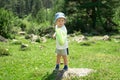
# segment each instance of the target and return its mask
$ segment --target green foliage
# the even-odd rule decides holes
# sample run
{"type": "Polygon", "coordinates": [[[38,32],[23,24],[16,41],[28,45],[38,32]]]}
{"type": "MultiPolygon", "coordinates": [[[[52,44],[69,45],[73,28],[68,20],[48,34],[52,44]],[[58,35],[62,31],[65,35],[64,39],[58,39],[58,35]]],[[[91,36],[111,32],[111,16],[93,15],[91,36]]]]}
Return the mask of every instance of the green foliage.
{"type": "Polygon", "coordinates": [[[64,0],[56,0],[54,3],[54,10],[55,14],[57,12],[63,11],[64,10],[64,6],[65,2],[64,0]]]}
{"type": "Polygon", "coordinates": [[[13,26],[13,20],[14,16],[13,16],[12,12],[2,9],[0,9],[0,35],[4,36],[6,38],[11,38],[11,33],[13,26]]]}
{"type": "Polygon", "coordinates": [[[10,55],[10,53],[8,49],[4,47],[0,46],[0,56],[6,56],[10,55]]]}
{"type": "MultiPolygon", "coordinates": [[[[120,5],[119,0],[98,0],[86,0],[88,1],[82,0],[11,0],[9,1],[0,1],[1,4],[0,7],[5,9],[11,11],[19,17],[15,17],[13,23],[16,28],[14,28],[13,32],[16,33],[15,29],[20,29],[17,27],[21,27],[22,30],[30,33],[34,32],[32,33],[38,34],[38,29],[45,27],[46,27],[46,25],[49,21],[49,25],[48,24],[47,27],[51,25],[54,23],[54,16],[56,12],[60,12],[60,11],[64,12],[67,17],[67,20],[66,25],[68,29],[68,33],[74,33],[74,31],[79,31],[83,33],[102,34],[100,33],[104,34],[118,31],[120,27],[118,26],[120,25],[119,18],[119,9],[120,5]],[[44,23],[44,27],[43,25],[44,23]],[[22,19],[19,19],[20,18],[22,19]]],[[[9,37],[9,34],[8,35],[9,37]]]]}
{"type": "Polygon", "coordinates": [[[46,8],[50,8],[52,5],[52,1],[54,0],[11,0],[9,1],[0,1],[1,5],[0,4],[0,9],[1,7],[11,11],[19,17],[21,18],[25,18],[23,17],[30,14],[35,17],[36,15],[39,11],[40,10],[44,7],[46,8]]]}
{"type": "Polygon", "coordinates": [[[47,14],[45,9],[43,8],[40,10],[39,11],[36,16],[36,18],[37,22],[42,23],[44,23],[46,20],[47,14]]]}
{"type": "Polygon", "coordinates": [[[119,7],[115,9],[115,13],[113,19],[114,23],[115,21],[117,25],[118,23],[118,27],[117,27],[119,30],[120,32],[120,19],[119,21],[120,17],[120,5],[119,7]]]}
{"type": "Polygon", "coordinates": [[[112,20],[114,13],[114,8],[118,8],[119,2],[118,0],[114,1],[113,0],[111,1],[106,0],[102,1],[98,0],[95,1],[91,0],[93,1],[88,1],[80,0],[82,1],[65,0],[65,4],[64,4],[66,8],[64,8],[64,10],[68,18],[66,19],[68,20],[66,25],[68,26],[68,31],[70,32],[74,32],[73,30],[79,31],[80,29],[80,31],[86,33],[84,32],[90,33],[99,34],[103,33],[101,34],[112,32],[117,32],[118,29],[116,27],[116,21],[112,21],[112,20]]]}

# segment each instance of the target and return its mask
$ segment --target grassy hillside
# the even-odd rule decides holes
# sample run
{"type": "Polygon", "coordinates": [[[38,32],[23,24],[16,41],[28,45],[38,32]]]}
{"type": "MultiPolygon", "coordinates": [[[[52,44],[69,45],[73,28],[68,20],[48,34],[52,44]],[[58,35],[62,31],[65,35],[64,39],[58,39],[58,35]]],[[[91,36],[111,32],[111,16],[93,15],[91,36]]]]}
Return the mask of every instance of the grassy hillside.
{"type": "MultiPolygon", "coordinates": [[[[10,53],[10,56],[1,56],[0,59],[0,80],[54,80],[54,75],[52,75],[52,72],[55,66],[56,55],[55,54],[55,40],[52,39],[48,39],[46,43],[31,43],[30,40],[25,40],[24,38],[20,37],[19,37],[16,39],[23,43],[28,44],[28,48],[24,51],[20,50],[20,44],[13,44],[12,40],[9,40],[9,42],[5,43],[0,42],[0,46],[4,47],[8,49],[10,53]]],[[[75,42],[71,40],[73,38],[70,38],[69,47],[69,49],[70,55],[68,56],[69,60],[69,67],[72,68],[90,68],[96,70],[96,72],[85,77],[84,77],[73,79],[71,80],[119,80],[120,72],[119,73],[120,69],[120,41],[119,39],[117,43],[114,38],[110,41],[105,41],[101,40],[97,41],[87,41],[80,43],[75,42]]],[[[93,37],[89,37],[90,40],[93,37]]],[[[61,67],[62,68],[63,64],[61,67]]]]}

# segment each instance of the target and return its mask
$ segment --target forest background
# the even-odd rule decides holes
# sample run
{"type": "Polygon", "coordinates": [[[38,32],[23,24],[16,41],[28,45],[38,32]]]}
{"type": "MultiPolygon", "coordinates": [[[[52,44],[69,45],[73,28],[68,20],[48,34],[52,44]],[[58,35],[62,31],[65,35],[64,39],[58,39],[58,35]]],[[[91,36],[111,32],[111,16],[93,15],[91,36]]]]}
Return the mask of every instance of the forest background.
{"type": "Polygon", "coordinates": [[[1,5],[0,6],[0,35],[1,35],[6,38],[13,38],[15,34],[19,31],[25,31],[29,34],[31,33],[36,34],[42,36],[47,33],[51,32],[51,28],[53,28],[54,22],[54,16],[56,12],[63,12],[65,13],[67,17],[67,21],[66,25],[68,30],[68,33],[73,33],[77,31],[81,33],[83,33],[87,35],[95,35],[110,34],[108,35],[119,33],[120,31],[120,1],[118,0],[86,0],[88,1],[80,0],[0,0],[1,5]]]}

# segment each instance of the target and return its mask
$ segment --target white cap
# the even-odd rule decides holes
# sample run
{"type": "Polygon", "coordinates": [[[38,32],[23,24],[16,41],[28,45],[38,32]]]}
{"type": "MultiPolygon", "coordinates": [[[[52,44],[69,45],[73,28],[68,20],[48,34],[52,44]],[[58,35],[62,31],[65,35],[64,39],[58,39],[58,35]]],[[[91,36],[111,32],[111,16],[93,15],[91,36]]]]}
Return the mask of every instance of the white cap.
{"type": "Polygon", "coordinates": [[[62,18],[66,19],[65,14],[61,12],[57,12],[55,15],[55,21],[54,21],[55,23],[58,18],[62,18]]]}

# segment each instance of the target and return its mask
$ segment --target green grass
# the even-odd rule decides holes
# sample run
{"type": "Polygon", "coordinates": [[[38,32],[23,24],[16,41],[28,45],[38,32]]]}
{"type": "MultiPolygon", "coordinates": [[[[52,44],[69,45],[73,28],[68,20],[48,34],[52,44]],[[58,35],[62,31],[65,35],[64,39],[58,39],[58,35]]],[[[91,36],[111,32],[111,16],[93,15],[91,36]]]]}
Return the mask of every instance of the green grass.
{"type": "MultiPolygon", "coordinates": [[[[55,80],[54,75],[52,72],[55,66],[56,57],[55,52],[55,40],[49,39],[48,40],[46,43],[38,43],[34,44],[29,42],[31,41],[18,37],[17,39],[21,41],[21,42],[29,45],[27,50],[25,51],[21,51],[20,48],[20,44],[12,44],[12,43],[11,39],[8,43],[1,43],[0,41],[0,46],[3,46],[9,49],[10,55],[11,56],[1,56],[0,59],[0,80],[55,80]],[[39,47],[42,46],[42,49],[39,47]]],[[[92,42],[90,41],[82,43],[78,43],[70,41],[69,45],[69,49],[70,55],[68,56],[69,62],[69,67],[72,68],[90,68],[96,70],[96,72],[84,77],[71,79],[72,80],[119,80],[120,72],[120,40],[119,42],[115,42],[113,39],[110,41],[96,41],[92,42]],[[84,44],[90,44],[88,45],[82,45],[84,44]]]]}

